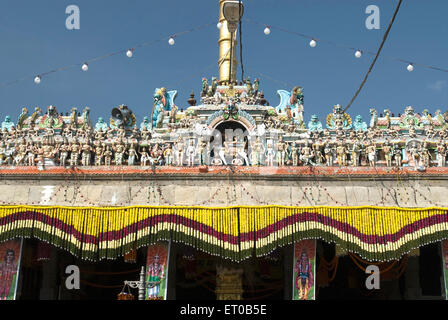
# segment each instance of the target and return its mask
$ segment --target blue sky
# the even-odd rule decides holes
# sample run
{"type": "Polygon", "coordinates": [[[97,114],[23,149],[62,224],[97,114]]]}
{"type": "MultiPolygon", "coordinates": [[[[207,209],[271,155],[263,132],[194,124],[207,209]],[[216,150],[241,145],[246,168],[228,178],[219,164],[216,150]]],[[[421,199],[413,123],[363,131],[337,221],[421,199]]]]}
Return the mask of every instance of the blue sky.
{"type": "MultiPolygon", "coordinates": [[[[199,95],[202,77],[217,76],[218,30],[215,25],[218,18],[218,0],[125,0],[114,1],[60,0],[0,0],[0,83],[38,74],[62,66],[81,63],[90,58],[131,47],[136,44],[157,39],[211,22],[213,26],[176,38],[176,44],[170,47],[166,41],[136,50],[133,58],[129,59],[123,54],[89,64],[89,72],[82,72],[79,66],[44,77],[40,85],[34,84],[32,78],[0,89],[0,116],[2,121],[7,113],[16,120],[23,106],[45,108],[49,105],[55,105],[59,112],[67,112],[73,107],[90,106],[93,122],[100,116],[109,119],[111,108],[126,103],[137,116],[138,122],[151,113],[153,89],[163,86],[179,91],[176,104],[181,107],[188,107],[187,100],[192,91],[199,95]],[[69,31],[65,27],[66,7],[72,4],[79,6],[81,15],[81,29],[69,31]]],[[[369,107],[376,107],[380,113],[386,107],[397,113],[403,111],[405,106],[412,105],[419,112],[426,108],[433,112],[437,109],[448,110],[448,74],[418,67],[411,73],[406,70],[406,65],[386,58],[397,57],[448,69],[448,0],[404,0],[381,56],[363,90],[348,112],[353,116],[360,114],[368,121],[369,107]]],[[[243,22],[243,58],[246,75],[252,79],[261,78],[260,86],[271,105],[278,105],[277,90],[299,85],[304,87],[306,121],[316,112],[322,121],[335,103],[346,105],[357,89],[373,57],[365,54],[361,59],[356,59],[352,51],[321,43],[315,48],[309,48],[308,40],[273,29],[269,36],[264,35],[262,26],[243,22]]],[[[245,0],[245,17],[264,24],[276,26],[366,50],[376,51],[395,8],[397,0],[245,0]],[[368,30],[365,26],[365,8],[372,3],[380,8],[381,30],[368,30]]]]}

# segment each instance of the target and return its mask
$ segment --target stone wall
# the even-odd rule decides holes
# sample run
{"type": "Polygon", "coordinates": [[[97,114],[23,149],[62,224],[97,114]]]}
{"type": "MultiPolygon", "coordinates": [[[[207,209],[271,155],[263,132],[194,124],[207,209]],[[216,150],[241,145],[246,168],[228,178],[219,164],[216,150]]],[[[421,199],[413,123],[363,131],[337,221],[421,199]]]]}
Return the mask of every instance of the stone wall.
{"type": "Polygon", "coordinates": [[[38,175],[0,174],[2,181],[0,185],[0,204],[5,205],[49,205],[72,206],[127,206],[138,205],[159,206],[163,205],[210,206],[255,205],[318,206],[362,206],[366,205],[404,207],[448,207],[448,175],[438,172],[395,174],[340,174],[291,174],[259,172],[255,174],[245,174],[210,170],[206,173],[201,173],[197,170],[180,174],[161,172],[149,174],[132,174],[128,172],[121,174],[102,174],[87,172],[76,174],[63,174],[49,171],[38,175]]]}

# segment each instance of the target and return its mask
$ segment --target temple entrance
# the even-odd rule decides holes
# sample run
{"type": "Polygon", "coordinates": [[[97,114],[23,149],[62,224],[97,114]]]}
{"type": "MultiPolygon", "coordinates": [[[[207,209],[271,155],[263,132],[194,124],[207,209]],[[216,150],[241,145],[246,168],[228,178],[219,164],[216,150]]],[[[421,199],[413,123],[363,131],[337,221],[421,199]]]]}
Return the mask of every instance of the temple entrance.
{"type": "Polygon", "coordinates": [[[244,125],[236,121],[224,121],[217,125],[214,130],[210,141],[210,145],[213,146],[210,154],[211,158],[219,158],[224,162],[221,157],[225,157],[227,164],[235,164],[235,161],[239,164],[244,164],[244,162],[249,160],[243,158],[248,156],[248,131],[244,125]],[[225,151],[225,156],[223,153],[220,158],[215,151],[221,148],[225,151]],[[245,156],[240,152],[244,150],[245,156]],[[235,160],[239,158],[241,160],[235,160]]]}
{"type": "Polygon", "coordinates": [[[318,260],[316,268],[316,300],[344,299],[351,300],[402,300],[425,299],[442,299],[443,277],[441,267],[440,245],[436,243],[422,247],[404,256],[399,260],[381,263],[369,262],[358,255],[348,252],[338,252],[333,244],[318,242],[321,247],[318,251],[318,260]],[[376,265],[379,269],[379,289],[367,289],[366,280],[369,275],[364,269],[369,265],[376,265]]]}
{"type": "Polygon", "coordinates": [[[240,263],[232,263],[196,250],[188,246],[179,246],[177,250],[175,284],[176,300],[225,300],[229,299],[244,300],[255,300],[259,299],[274,300],[283,300],[285,297],[285,281],[289,281],[289,276],[285,277],[283,249],[277,250],[268,256],[261,258],[252,258],[240,263]]]}

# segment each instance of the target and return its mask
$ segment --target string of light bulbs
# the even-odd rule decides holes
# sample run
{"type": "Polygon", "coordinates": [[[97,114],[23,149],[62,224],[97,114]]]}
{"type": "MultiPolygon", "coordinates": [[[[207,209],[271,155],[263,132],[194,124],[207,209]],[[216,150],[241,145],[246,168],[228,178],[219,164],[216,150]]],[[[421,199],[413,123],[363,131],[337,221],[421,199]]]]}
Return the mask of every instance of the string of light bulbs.
{"type": "Polygon", "coordinates": [[[168,40],[168,44],[172,47],[175,43],[175,38],[203,29],[207,28],[211,26],[215,25],[215,23],[210,23],[198,26],[197,26],[184,31],[175,33],[158,39],[137,44],[129,48],[120,50],[115,52],[108,53],[103,55],[91,58],[86,60],[82,63],[77,63],[64,66],[53,69],[49,71],[22,77],[15,80],[2,83],[0,83],[0,88],[12,85],[19,82],[30,79],[34,79],[34,84],[40,84],[43,78],[44,77],[50,74],[62,71],[76,67],[81,67],[81,71],[87,72],[89,69],[89,64],[98,61],[103,60],[116,55],[125,54],[128,58],[132,58],[135,50],[138,48],[147,47],[155,44],[160,42],[168,40]]]}
{"type": "MultiPolygon", "coordinates": [[[[253,24],[263,26],[265,27],[264,32],[265,35],[270,35],[272,30],[277,30],[286,33],[292,34],[310,40],[309,45],[310,47],[315,48],[318,43],[323,43],[331,45],[337,47],[345,49],[351,50],[356,58],[361,58],[363,54],[368,54],[374,56],[376,55],[376,52],[362,49],[358,47],[354,47],[349,45],[343,44],[313,36],[290,30],[277,26],[270,25],[249,19],[250,18],[244,18],[245,21],[253,24]]],[[[448,73],[448,69],[430,65],[421,63],[417,63],[410,60],[395,57],[391,57],[383,56],[383,58],[407,64],[406,69],[410,72],[412,72],[416,66],[420,67],[448,73]]]]}

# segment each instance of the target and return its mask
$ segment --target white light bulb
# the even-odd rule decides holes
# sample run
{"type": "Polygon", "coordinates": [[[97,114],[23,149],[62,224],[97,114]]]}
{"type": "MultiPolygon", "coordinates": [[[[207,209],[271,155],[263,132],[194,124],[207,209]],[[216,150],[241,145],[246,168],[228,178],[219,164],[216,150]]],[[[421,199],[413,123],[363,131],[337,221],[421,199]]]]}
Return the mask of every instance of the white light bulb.
{"type": "Polygon", "coordinates": [[[126,55],[127,57],[131,58],[133,55],[133,51],[134,50],[131,49],[127,50],[126,55]]]}
{"type": "Polygon", "coordinates": [[[312,39],[309,44],[311,48],[312,46],[312,48],[316,47],[317,43],[314,39],[312,39]]]}
{"type": "Polygon", "coordinates": [[[407,70],[410,72],[411,72],[415,69],[414,68],[412,64],[410,64],[407,66],[407,70]]]}
{"type": "Polygon", "coordinates": [[[264,34],[267,35],[269,35],[271,32],[270,28],[268,27],[267,26],[264,30],[264,34]]]}
{"type": "Polygon", "coordinates": [[[223,24],[220,22],[217,23],[217,28],[220,29],[223,27],[223,24]]]}
{"type": "Polygon", "coordinates": [[[355,52],[355,57],[358,58],[360,58],[362,55],[362,51],[358,50],[355,52]]]}
{"type": "Polygon", "coordinates": [[[170,45],[174,45],[175,43],[175,41],[173,37],[171,37],[168,42],[170,45]]]}
{"type": "Polygon", "coordinates": [[[86,63],[85,62],[82,66],[82,71],[86,72],[87,70],[88,72],[88,64],[86,63]]]}
{"type": "Polygon", "coordinates": [[[36,76],[34,79],[34,81],[37,85],[38,84],[42,81],[41,80],[40,76],[36,76]]]}

